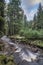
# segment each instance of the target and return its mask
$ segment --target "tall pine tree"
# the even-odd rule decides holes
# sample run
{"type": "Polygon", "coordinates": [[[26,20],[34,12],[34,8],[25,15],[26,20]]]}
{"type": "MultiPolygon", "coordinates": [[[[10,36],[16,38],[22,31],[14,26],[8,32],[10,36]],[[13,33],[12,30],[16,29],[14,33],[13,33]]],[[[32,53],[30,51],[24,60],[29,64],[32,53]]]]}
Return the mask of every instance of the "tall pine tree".
{"type": "Polygon", "coordinates": [[[4,0],[0,0],[0,33],[3,32],[4,34],[4,22],[5,24],[4,19],[4,9],[5,1],[4,0]]]}
{"type": "Polygon", "coordinates": [[[0,0],[0,16],[4,17],[4,6],[5,0],[0,0]]]}
{"type": "Polygon", "coordinates": [[[32,25],[33,23],[33,28],[39,30],[39,29],[43,29],[43,11],[41,3],[39,3],[38,12],[37,13],[37,17],[35,13],[34,18],[32,25]]]}
{"type": "Polygon", "coordinates": [[[10,0],[10,3],[8,5],[8,11],[9,23],[8,21],[9,27],[9,33],[10,31],[11,35],[17,33],[18,33],[18,32],[20,29],[20,25],[22,17],[22,9],[20,7],[20,3],[21,5],[20,0],[10,0]]]}
{"type": "Polygon", "coordinates": [[[43,12],[41,3],[39,3],[39,6],[37,16],[37,29],[43,29],[43,12]]]}

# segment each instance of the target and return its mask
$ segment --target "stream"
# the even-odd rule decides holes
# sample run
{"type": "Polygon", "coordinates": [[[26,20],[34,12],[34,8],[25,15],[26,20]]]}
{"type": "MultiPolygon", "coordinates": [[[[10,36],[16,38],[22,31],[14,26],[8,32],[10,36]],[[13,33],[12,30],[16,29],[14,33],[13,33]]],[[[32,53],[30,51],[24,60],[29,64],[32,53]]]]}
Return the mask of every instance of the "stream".
{"type": "Polygon", "coordinates": [[[7,36],[3,36],[1,39],[11,45],[13,45],[16,50],[15,52],[14,50],[13,56],[14,54],[15,63],[16,61],[17,65],[43,65],[43,56],[41,56],[41,53],[35,53],[31,51],[23,45],[21,44],[11,42],[11,41],[7,36]]]}

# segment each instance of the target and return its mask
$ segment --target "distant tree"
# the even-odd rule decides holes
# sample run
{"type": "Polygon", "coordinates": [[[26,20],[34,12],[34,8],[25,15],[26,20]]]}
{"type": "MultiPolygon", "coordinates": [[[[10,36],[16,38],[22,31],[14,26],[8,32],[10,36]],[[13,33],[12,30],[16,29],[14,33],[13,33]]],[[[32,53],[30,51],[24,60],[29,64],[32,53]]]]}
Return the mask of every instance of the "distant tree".
{"type": "Polygon", "coordinates": [[[37,13],[37,17],[35,13],[34,18],[32,24],[32,28],[35,29],[40,30],[38,29],[43,29],[43,11],[41,3],[39,3],[38,12],[37,13]]]}
{"type": "Polygon", "coordinates": [[[43,28],[43,12],[41,3],[39,3],[39,6],[37,16],[37,29],[39,29],[43,28]]]}
{"type": "Polygon", "coordinates": [[[24,27],[27,27],[27,18],[25,14],[24,17],[24,27]]]}
{"type": "Polygon", "coordinates": [[[35,13],[34,16],[32,24],[32,29],[36,29],[37,19],[37,17],[35,13]]]}

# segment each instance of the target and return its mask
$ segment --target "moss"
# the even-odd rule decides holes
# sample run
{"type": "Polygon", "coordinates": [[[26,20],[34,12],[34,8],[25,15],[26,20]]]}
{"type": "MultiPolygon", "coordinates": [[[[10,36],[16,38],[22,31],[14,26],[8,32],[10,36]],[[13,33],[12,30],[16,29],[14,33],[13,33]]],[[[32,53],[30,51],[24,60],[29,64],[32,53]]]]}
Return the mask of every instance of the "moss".
{"type": "Polygon", "coordinates": [[[10,61],[5,65],[14,65],[14,63],[10,61]]]}
{"type": "Polygon", "coordinates": [[[0,61],[0,65],[4,65],[1,63],[0,61]]]}
{"type": "Polygon", "coordinates": [[[7,58],[6,57],[5,55],[4,55],[0,55],[0,61],[1,61],[7,58]]]}

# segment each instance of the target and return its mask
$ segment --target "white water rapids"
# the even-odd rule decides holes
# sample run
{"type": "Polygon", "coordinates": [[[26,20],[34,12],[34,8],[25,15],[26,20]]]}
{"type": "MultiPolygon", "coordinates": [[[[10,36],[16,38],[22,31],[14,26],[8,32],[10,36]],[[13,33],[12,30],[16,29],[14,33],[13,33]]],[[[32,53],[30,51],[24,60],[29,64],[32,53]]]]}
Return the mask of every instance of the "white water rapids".
{"type": "Polygon", "coordinates": [[[36,60],[37,56],[37,54],[32,52],[25,48],[21,45],[14,43],[12,43],[10,39],[6,36],[3,36],[1,39],[9,44],[14,45],[15,49],[18,49],[14,52],[17,53],[19,52],[19,57],[23,60],[27,60],[25,61],[31,62],[32,60],[36,60]]]}

